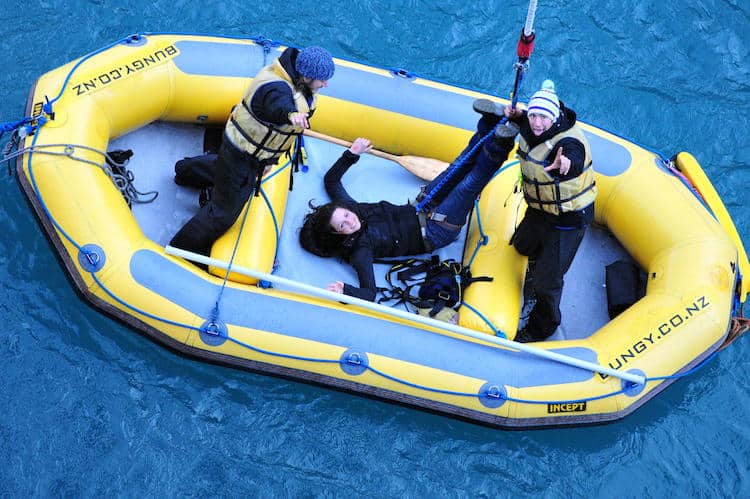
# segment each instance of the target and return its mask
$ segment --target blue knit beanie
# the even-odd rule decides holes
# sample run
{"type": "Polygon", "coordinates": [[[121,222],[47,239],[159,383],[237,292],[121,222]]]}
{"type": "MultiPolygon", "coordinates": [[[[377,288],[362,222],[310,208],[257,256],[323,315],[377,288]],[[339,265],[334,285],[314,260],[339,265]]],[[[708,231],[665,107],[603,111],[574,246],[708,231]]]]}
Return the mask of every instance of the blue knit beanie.
{"type": "Polygon", "coordinates": [[[550,80],[545,80],[540,90],[533,94],[528,104],[527,111],[530,114],[537,114],[545,116],[554,122],[558,119],[560,112],[559,100],[555,91],[554,83],[550,80]]]}
{"type": "Polygon", "coordinates": [[[326,81],[332,77],[335,69],[333,60],[331,54],[324,48],[317,46],[311,46],[303,49],[298,53],[295,66],[297,71],[303,76],[308,78],[326,81]]]}

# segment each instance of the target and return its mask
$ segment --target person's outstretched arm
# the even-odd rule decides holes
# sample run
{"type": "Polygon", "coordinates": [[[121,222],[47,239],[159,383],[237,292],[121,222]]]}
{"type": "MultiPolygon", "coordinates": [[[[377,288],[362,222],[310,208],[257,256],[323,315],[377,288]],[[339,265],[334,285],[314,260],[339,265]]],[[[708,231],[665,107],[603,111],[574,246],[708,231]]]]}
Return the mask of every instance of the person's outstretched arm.
{"type": "Polygon", "coordinates": [[[333,164],[324,177],[324,186],[331,200],[353,203],[356,201],[348,194],[341,181],[343,175],[347,172],[349,168],[359,160],[361,154],[368,151],[372,148],[372,144],[368,139],[362,138],[357,138],[348,149],[344,151],[339,159],[333,164]]]}
{"type": "Polygon", "coordinates": [[[347,295],[370,301],[374,301],[377,293],[376,284],[373,267],[373,253],[371,247],[359,247],[354,251],[350,257],[349,263],[353,266],[358,276],[359,283],[359,287],[348,284],[344,284],[343,292],[347,295]]]}

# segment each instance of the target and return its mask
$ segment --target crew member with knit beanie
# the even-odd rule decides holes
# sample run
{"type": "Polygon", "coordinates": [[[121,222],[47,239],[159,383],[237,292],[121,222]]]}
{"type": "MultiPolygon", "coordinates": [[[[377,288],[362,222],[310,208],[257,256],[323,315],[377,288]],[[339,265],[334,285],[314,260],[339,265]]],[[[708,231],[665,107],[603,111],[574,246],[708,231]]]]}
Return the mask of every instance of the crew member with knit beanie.
{"type": "MultiPolygon", "coordinates": [[[[527,110],[504,108],[488,100],[478,107],[506,116],[520,127],[518,153],[520,164],[524,197],[529,208],[510,241],[518,252],[530,258],[525,287],[529,285],[537,300],[525,326],[517,333],[515,341],[522,342],[542,341],[552,335],[561,323],[560,301],[562,294],[564,275],[570,267],[588,226],[593,220],[596,192],[590,147],[577,121],[576,113],[558,100],[553,81],[547,80],[529,101],[527,110]]],[[[525,288],[524,295],[531,295],[525,288]]]]}
{"type": "Polygon", "coordinates": [[[309,127],[309,121],[315,110],[318,91],[327,86],[335,68],[331,54],[323,48],[314,46],[303,49],[288,48],[273,62],[260,70],[253,80],[240,103],[234,107],[226,124],[218,154],[207,154],[178,161],[175,166],[175,180],[177,184],[200,188],[213,187],[211,194],[199,211],[171,240],[169,245],[200,254],[209,255],[213,244],[235,221],[265,172],[293,145],[295,137],[309,127]]]}

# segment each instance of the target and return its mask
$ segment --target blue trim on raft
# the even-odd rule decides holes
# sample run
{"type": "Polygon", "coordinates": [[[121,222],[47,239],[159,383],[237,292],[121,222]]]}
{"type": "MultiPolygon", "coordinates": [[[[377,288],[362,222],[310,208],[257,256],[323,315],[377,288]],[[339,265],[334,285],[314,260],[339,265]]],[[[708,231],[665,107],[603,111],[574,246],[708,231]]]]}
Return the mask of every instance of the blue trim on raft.
{"type": "MultiPolygon", "coordinates": [[[[262,293],[249,293],[233,288],[226,288],[222,297],[221,318],[228,325],[234,325],[337,346],[360,352],[366,352],[373,363],[372,355],[383,356],[483,380],[489,380],[519,387],[581,382],[589,379],[594,375],[589,371],[525,354],[482,345],[363,315],[285,299],[262,293]],[[304,317],[304,320],[289,320],[289,317],[304,317]]],[[[152,250],[138,250],[130,260],[130,272],[137,283],[181,307],[205,317],[209,314],[220,289],[219,285],[210,283],[152,250]]],[[[551,351],[590,362],[597,362],[595,351],[583,348],[564,348],[551,351]]]]}

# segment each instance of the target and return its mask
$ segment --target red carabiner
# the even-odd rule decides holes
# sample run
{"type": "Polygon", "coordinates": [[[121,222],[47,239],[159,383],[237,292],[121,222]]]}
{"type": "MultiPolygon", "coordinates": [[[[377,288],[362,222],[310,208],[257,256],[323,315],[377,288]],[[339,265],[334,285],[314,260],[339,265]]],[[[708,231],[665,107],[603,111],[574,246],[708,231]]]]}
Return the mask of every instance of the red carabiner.
{"type": "Polygon", "coordinates": [[[532,31],[528,36],[524,34],[524,30],[522,27],[521,33],[517,47],[517,55],[520,61],[525,61],[529,59],[534,47],[535,33],[532,31]]]}

